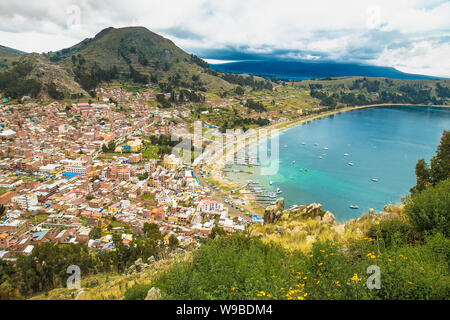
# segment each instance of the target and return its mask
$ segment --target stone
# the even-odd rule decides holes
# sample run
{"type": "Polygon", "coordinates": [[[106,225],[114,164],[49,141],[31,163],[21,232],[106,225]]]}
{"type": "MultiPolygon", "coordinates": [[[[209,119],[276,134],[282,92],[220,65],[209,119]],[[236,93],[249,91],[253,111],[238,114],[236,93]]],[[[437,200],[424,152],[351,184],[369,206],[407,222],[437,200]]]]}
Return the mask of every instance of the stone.
{"type": "Polygon", "coordinates": [[[264,216],[264,223],[267,224],[273,224],[280,220],[281,217],[283,213],[285,204],[284,198],[278,198],[275,205],[269,206],[265,209],[264,216]]]}
{"type": "Polygon", "coordinates": [[[331,225],[336,225],[336,220],[334,215],[329,211],[327,211],[322,218],[322,222],[331,225]]]}
{"type": "Polygon", "coordinates": [[[155,262],[156,261],[154,256],[150,256],[147,260],[147,263],[150,264],[155,262]]]}
{"type": "Polygon", "coordinates": [[[152,287],[148,292],[146,297],[145,300],[161,300],[162,296],[159,288],[152,287]]]}
{"type": "Polygon", "coordinates": [[[322,210],[322,206],[323,205],[314,203],[309,205],[304,209],[303,213],[308,217],[314,218],[318,216],[321,216],[322,210]]]}

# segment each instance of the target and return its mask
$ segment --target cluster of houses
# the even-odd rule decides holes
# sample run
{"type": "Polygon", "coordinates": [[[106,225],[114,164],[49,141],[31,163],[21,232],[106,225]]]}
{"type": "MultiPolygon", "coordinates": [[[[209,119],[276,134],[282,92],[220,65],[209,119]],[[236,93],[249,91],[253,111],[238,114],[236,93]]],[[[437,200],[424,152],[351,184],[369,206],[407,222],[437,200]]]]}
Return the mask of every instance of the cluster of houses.
{"type": "Polygon", "coordinates": [[[157,223],[167,240],[172,233],[177,236],[181,247],[195,243],[201,238],[209,236],[215,226],[221,226],[228,232],[242,231],[248,222],[241,217],[230,218],[226,205],[214,199],[208,186],[202,186],[196,177],[192,168],[173,155],[167,155],[160,159],[150,159],[143,157],[144,137],[186,130],[186,123],[172,120],[189,117],[189,110],[162,111],[148,103],[155,99],[151,91],[134,95],[115,87],[114,89],[98,89],[97,93],[103,99],[97,103],[78,103],[71,106],[54,103],[43,105],[33,103],[0,106],[0,259],[15,259],[18,254],[31,254],[35,246],[46,242],[59,243],[84,243],[94,250],[114,250],[112,233],[119,233],[126,246],[137,236],[142,236],[143,223],[157,223]],[[112,141],[117,145],[113,154],[104,154],[101,147],[112,141]],[[102,236],[97,239],[93,228],[102,229],[102,236]]]}

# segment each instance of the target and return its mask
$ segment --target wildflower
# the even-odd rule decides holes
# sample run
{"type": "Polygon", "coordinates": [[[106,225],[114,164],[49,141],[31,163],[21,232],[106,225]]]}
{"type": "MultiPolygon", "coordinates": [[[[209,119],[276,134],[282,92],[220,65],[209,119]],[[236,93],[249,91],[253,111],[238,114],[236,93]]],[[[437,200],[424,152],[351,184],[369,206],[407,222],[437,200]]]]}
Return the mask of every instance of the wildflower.
{"type": "Polygon", "coordinates": [[[307,278],[306,275],[303,279],[304,280],[308,279],[307,278]]]}
{"type": "Polygon", "coordinates": [[[323,265],[323,263],[319,263],[318,265],[319,267],[323,265]]]}
{"type": "Polygon", "coordinates": [[[352,278],[353,281],[359,281],[363,279],[359,278],[357,274],[355,273],[352,278]]]}
{"type": "Polygon", "coordinates": [[[237,288],[233,287],[232,286],[231,291],[235,291],[235,289],[237,288]]]}
{"type": "Polygon", "coordinates": [[[268,299],[269,298],[272,298],[272,295],[271,294],[267,294],[268,299]]]}
{"type": "Polygon", "coordinates": [[[341,285],[339,281],[334,282],[336,283],[336,285],[340,287],[341,285]]]}
{"type": "Polygon", "coordinates": [[[413,285],[414,285],[414,283],[410,281],[408,281],[408,284],[413,285]]]}

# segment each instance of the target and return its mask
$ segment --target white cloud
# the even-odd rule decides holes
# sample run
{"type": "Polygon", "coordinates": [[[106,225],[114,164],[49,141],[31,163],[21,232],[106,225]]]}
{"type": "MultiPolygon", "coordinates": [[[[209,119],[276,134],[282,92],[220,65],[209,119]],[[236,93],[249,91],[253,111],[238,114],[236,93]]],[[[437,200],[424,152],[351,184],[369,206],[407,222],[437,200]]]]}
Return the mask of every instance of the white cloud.
{"type": "Polygon", "coordinates": [[[433,40],[450,32],[450,2],[439,0],[350,0],[346,1],[252,0],[149,0],[145,1],[131,0],[123,1],[75,0],[1,0],[0,5],[0,44],[27,51],[48,51],[70,46],[110,26],[121,27],[132,25],[142,25],[173,40],[176,44],[191,52],[203,49],[233,48],[256,54],[268,54],[282,50],[286,51],[283,56],[294,58],[305,58],[326,57],[330,59],[352,61],[365,60],[374,61],[379,64],[402,68],[414,73],[433,72],[440,69],[439,74],[449,76],[449,58],[439,61],[429,58],[444,57],[448,52],[448,46],[433,40]],[[66,10],[75,4],[80,8],[79,28],[69,28],[70,21],[78,21],[66,10]],[[422,47],[408,61],[404,60],[411,45],[422,47]],[[422,39],[429,45],[418,45],[417,37],[422,39]],[[378,38],[373,38],[375,31],[378,38]]]}

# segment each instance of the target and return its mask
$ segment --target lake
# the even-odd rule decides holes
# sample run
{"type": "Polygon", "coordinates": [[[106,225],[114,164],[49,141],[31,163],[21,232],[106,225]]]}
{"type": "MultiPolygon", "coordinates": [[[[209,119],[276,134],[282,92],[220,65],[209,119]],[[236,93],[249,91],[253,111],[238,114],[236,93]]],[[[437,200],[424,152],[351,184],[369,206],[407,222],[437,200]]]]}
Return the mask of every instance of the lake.
{"type": "MultiPolygon", "coordinates": [[[[235,182],[244,183],[248,180],[260,181],[270,193],[279,188],[283,191],[279,196],[285,198],[287,207],[296,204],[322,203],[324,209],[331,211],[341,223],[360,216],[371,208],[381,212],[386,204],[399,204],[401,200],[415,184],[415,165],[420,158],[425,158],[427,162],[434,154],[444,130],[450,130],[450,109],[435,107],[397,106],[387,106],[350,111],[319,119],[287,129],[279,134],[279,169],[276,174],[268,176],[258,175],[259,168],[236,165],[231,166],[233,170],[251,171],[255,174],[229,172],[228,177],[235,182]],[[356,210],[348,207],[352,205],[360,206],[356,210]]],[[[270,153],[270,142],[267,147],[270,153]]]]}

